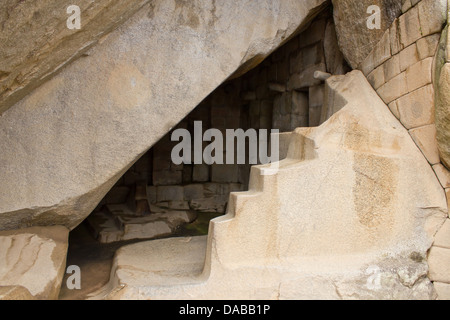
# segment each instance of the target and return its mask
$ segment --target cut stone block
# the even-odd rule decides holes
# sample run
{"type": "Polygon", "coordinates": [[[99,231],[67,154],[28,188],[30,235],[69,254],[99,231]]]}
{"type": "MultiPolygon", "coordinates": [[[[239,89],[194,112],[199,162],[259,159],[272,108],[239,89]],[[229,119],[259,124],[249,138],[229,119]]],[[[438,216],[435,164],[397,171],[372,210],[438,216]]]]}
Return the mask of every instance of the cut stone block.
{"type": "Polygon", "coordinates": [[[384,65],[378,67],[370,73],[367,77],[367,78],[369,82],[372,86],[376,90],[382,86],[386,81],[385,80],[385,76],[384,65]]]}
{"type": "MultiPolygon", "coordinates": [[[[17,229],[25,225],[62,224],[72,230],[87,217],[128,168],[165,135],[208,95],[231,76],[244,73],[258,64],[296,32],[305,28],[326,1],[318,0],[273,2],[273,0],[249,1],[244,5],[229,1],[202,1],[198,2],[186,1],[144,0],[139,10],[129,18],[125,15],[121,26],[102,38],[85,57],[77,59],[77,54],[57,73],[2,114],[0,118],[0,148],[1,152],[0,189],[0,229],[17,229]]],[[[57,7],[58,24],[66,35],[73,34],[75,38],[89,36],[90,25],[84,25],[81,31],[68,30],[65,26],[65,5],[57,7]]],[[[28,7],[33,27],[42,29],[45,35],[51,35],[55,29],[46,29],[45,18],[32,18],[34,6],[21,2],[18,7],[28,7]]],[[[83,1],[86,6],[97,8],[97,2],[83,1]]],[[[30,59],[38,59],[40,52],[38,46],[30,59]]],[[[32,37],[34,33],[25,27],[22,33],[32,37]]],[[[3,8],[8,1],[2,1],[2,22],[5,16],[3,8]]],[[[10,40],[20,50],[17,39],[10,40]]],[[[100,22],[94,19],[91,27],[100,22]]],[[[87,21],[83,10],[82,21],[87,21]]],[[[63,44],[60,49],[67,50],[63,44]]],[[[20,1],[13,0],[14,5],[20,1]]]]}
{"type": "Polygon", "coordinates": [[[153,186],[147,186],[147,198],[150,204],[153,204],[157,202],[157,187],[153,186]]]}
{"type": "Polygon", "coordinates": [[[296,91],[292,91],[292,106],[291,104],[292,111],[291,109],[292,114],[298,115],[300,116],[304,116],[308,115],[309,103],[310,105],[311,99],[311,93],[309,96],[309,102],[308,99],[308,95],[305,93],[296,91]]]}
{"type": "Polygon", "coordinates": [[[433,245],[437,247],[440,247],[450,249],[450,219],[447,219],[444,224],[438,232],[435,237],[435,239],[433,245]]]}
{"type": "Polygon", "coordinates": [[[406,70],[409,67],[415,64],[420,61],[419,57],[416,44],[415,43],[400,51],[399,56],[400,71],[402,72],[406,70]]]}
{"type": "Polygon", "coordinates": [[[423,37],[434,33],[440,32],[447,19],[447,0],[422,0],[418,5],[421,32],[423,37]]]}
{"type": "Polygon", "coordinates": [[[398,119],[400,118],[400,114],[398,110],[398,108],[397,101],[392,101],[388,106],[391,111],[396,118],[398,119]]]}
{"type": "Polygon", "coordinates": [[[328,72],[334,75],[339,75],[345,73],[344,67],[345,63],[344,57],[340,49],[336,33],[336,29],[333,20],[328,20],[325,32],[325,37],[323,43],[324,52],[325,56],[325,60],[328,72]]]}
{"type": "Polygon", "coordinates": [[[447,169],[441,164],[437,164],[433,166],[433,168],[441,184],[445,189],[450,188],[450,171],[447,169]]]}
{"type": "Polygon", "coordinates": [[[406,74],[407,73],[403,72],[398,75],[382,86],[376,91],[387,105],[394,100],[408,93],[406,78],[406,74]]]}
{"type": "Polygon", "coordinates": [[[299,299],[311,297],[311,287],[315,298],[368,299],[431,299],[435,297],[432,285],[427,276],[426,254],[432,244],[432,237],[447,218],[444,192],[429,165],[407,132],[392,115],[361,72],[354,71],[341,78],[335,94],[348,103],[320,127],[296,129],[292,134],[287,159],[281,161],[279,170],[275,172],[269,165],[252,167],[249,192],[231,195],[227,215],[211,220],[209,234],[202,252],[194,262],[185,252],[195,248],[188,244],[190,239],[173,239],[163,242],[149,242],[126,247],[117,253],[106,294],[107,298],[139,299],[213,299],[299,299]],[[429,232],[425,229],[430,217],[437,217],[429,232]],[[293,192],[302,196],[292,196],[293,192]]]}
{"type": "Polygon", "coordinates": [[[34,298],[29,291],[29,290],[22,286],[0,286],[0,300],[35,300],[35,296],[34,298]]]}
{"type": "Polygon", "coordinates": [[[181,184],[182,182],[182,176],[183,172],[181,171],[176,171],[166,170],[164,171],[154,171],[153,174],[153,185],[158,186],[170,185],[174,185],[181,184]]]}
{"type": "Polygon", "coordinates": [[[431,247],[428,257],[429,271],[429,277],[431,281],[441,282],[450,284],[450,249],[437,247],[431,247]]]}
{"type": "Polygon", "coordinates": [[[69,230],[61,226],[53,227],[36,227],[19,230],[7,231],[0,232],[0,286],[22,286],[27,289],[32,296],[38,299],[47,300],[57,299],[59,294],[61,284],[65,271],[67,250],[68,246],[68,236],[69,230]]]}
{"type": "Polygon", "coordinates": [[[401,49],[405,48],[412,44],[422,37],[422,34],[420,28],[419,15],[419,11],[417,7],[413,7],[413,8],[401,16],[399,18],[399,27],[400,41],[401,49]]]}
{"type": "Polygon", "coordinates": [[[450,300],[450,284],[439,282],[434,282],[434,286],[438,296],[438,300],[450,300]]]}
{"type": "Polygon", "coordinates": [[[414,141],[419,148],[427,159],[430,164],[433,165],[438,164],[440,161],[439,151],[438,149],[436,137],[436,129],[434,124],[429,125],[410,130],[409,132],[414,141]]]}
{"type": "Polygon", "coordinates": [[[313,22],[308,30],[308,32],[303,33],[299,44],[300,44],[300,48],[303,48],[310,45],[315,43],[323,39],[324,37],[325,30],[326,26],[326,20],[324,19],[318,19],[313,22]]]}
{"type": "Polygon", "coordinates": [[[188,185],[184,186],[184,199],[190,201],[188,200],[199,199],[204,198],[204,188],[202,184],[190,184],[192,185],[188,185]]]}
{"type": "Polygon", "coordinates": [[[400,120],[404,126],[408,129],[416,128],[434,123],[434,92],[433,87],[430,83],[430,85],[423,87],[404,96],[397,100],[397,104],[400,116],[400,120]]]}
{"type": "Polygon", "coordinates": [[[172,234],[180,226],[191,222],[195,220],[196,216],[193,212],[187,211],[169,211],[158,213],[154,213],[140,217],[129,215],[125,207],[123,211],[112,214],[103,211],[94,213],[89,216],[87,220],[91,230],[98,241],[102,243],[111,243],[119,241],[123,241],[137,239],[151,239],[172,234]]]}
{"type": "Polygon", "coordinates": [[[440,34],[434,34],[429,36],[422,38],[417,41],[417,48],[420,61],[429,57],[433,57],[435,55],[436,51],[440,38],[440,34]]]}
{"type": "Polygon", "coordinates": [[[427,85],[431,83],[433,58],[429,57],[413,65],[406,70],[406,74],[407,86],[408,92],[411,92],[419,88],[427,85]]]}

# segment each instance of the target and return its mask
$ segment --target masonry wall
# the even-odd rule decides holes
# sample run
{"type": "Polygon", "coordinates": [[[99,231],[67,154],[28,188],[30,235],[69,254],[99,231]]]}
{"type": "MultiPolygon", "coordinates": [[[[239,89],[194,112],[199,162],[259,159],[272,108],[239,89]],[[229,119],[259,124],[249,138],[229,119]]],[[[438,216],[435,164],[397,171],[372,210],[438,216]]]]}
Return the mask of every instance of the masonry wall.
{"type": "MultiPolygon", "coordinates": [[[[277,129],[281,132],[289,132],[298,127],[319,126],[324,94],[324,82],[314,78],[314,73],[318,71],[334,74],[344,74],[350,70],[345,61],[338,47],[331,6],[317,16],[305,30],[288,41],[258,66],[240,78],[229,80],[217,89],[172,130],[183,128],[189,130],[193,136],[194,121],[201,121],[203,129],[216,128],[225,133],[225,129],[277,129]]],[[[247,190],[249,178],[250,165],[226,165],[186,164],[174,165],[171,159],[171,151],[178,142],[171,142],[171,131],[137,162],[120,180],[102,201],[99,207],[105,204],[131,203],[141,200],[145,196],[154,206],[176,210],[185,210],[190,209],[202,212],[210,212],[225,213],[230,192],[247,190]]],[[[205,147],[210,143],[203,143],[205,147]]]]}

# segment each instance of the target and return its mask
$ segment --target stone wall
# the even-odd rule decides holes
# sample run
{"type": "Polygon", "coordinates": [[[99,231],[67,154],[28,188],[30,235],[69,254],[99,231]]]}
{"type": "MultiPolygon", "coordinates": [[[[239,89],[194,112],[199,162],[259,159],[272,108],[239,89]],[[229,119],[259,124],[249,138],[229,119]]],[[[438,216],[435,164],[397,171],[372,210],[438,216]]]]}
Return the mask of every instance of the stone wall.
{"type": "MultiPolygon", "coordinates": [[[[388,30],[384,34],[380,41],[362,63],[359,68],[367,77],[370,83],[392,112],[408,131],[412,138],[432,167],[446,193],[449,203],[450,173],[441,162],[436,136],[435,115],[435,98],[436,94],[433,80],[436,53],[440,42],[442,31],[446,21],[447,1],[428,0],[416,1],[405,0],[402,7],[402,15],[396,19],[388,30]]],[[[450,220],[448,219],[436,235],[434,245],[429,253],[429,277],[434,283],[440,299],[450,299],[450,270],[448,266],[450,262],[450,220]]]]}
{"type": "Polygon", "coordinates": [[[190,209],[202,212],[225,213],[230,192],[248,190],[250,165],[215,165],[209,166],[205,164],[182,165],[174,165],[171,159],[171,151],[178,142],[171,142],[172,131],[179,128],[188,129],[193,137],[194,129],[194,121],[202,121],[203,132],[211,128],[220,129],[224,134],[226,129],[278,129],[282,132],[290,132],[299,127],[319,126],[325,90],[323,80],[315,79],[313,74],[317,71],[338,75],[345,74],[349,69],[339,49],[330,6],[320,14],[305,30],[288,41],[258,66],[241,77],[227,81],[211,94],[134,165],[129,169],[99,205],[138,201],[136,194],[137,186],[146,186],[149,202],[158,207],[176,210],[185,210],[190,209]]]}

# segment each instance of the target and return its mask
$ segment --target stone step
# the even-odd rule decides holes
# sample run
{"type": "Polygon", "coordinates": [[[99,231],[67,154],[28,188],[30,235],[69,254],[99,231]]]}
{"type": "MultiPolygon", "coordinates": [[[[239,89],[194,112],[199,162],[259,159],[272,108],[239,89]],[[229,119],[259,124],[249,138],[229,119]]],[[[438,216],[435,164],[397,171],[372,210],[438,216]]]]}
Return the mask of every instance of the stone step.
{"type": "MultiPolygon", "coordinates": [[[[204,264],[207,244],[207,236],[198,236],[200,237],[177,238],[172,238],[139,243],[122,247],[117,252],[114,259],[113,268],[111,275],[110,284],[117,283],[126,284],[127,287],[142,287],[167,286],[185,284],[196,284],[201,283],[201,276],[204,264]]],[[[110,293],[106,286],[91,295],[90,299],[106,299],[110,293]]]]}

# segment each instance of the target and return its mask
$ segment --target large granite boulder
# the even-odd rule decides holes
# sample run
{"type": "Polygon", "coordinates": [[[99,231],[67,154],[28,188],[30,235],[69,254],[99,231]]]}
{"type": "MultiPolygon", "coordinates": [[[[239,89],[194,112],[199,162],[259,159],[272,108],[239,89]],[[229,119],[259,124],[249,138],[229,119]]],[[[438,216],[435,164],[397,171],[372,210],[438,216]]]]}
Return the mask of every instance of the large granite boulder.
{"type": "Polygon", "coordinates": [[[253,0],[231,1],[199,0],[194,1],[158,0],[145,5],[127,22],[104,38],[99,44],[1,115],[0,126],[0,229],[13,229],[28,225],[64,225],[72,229],[90,213],[119,178],[140,156],[181,120],[213,90],[241,67],[245,69],[258,63],[309,21],[327,1],[323,0],[293,1],[253,0]]]}

